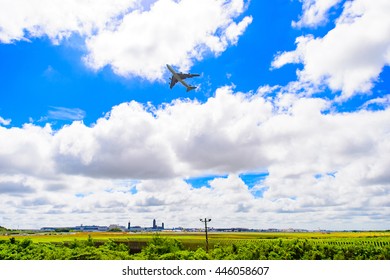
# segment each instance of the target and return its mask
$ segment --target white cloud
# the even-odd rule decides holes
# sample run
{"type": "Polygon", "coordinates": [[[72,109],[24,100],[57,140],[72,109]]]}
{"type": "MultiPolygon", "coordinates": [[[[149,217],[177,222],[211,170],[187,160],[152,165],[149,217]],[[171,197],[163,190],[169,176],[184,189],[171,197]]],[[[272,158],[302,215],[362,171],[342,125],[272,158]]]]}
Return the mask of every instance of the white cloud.
{"type": "Polygon", "coordinates": [[[25,194],[34,193],[36,190],[25,180],[11,180],[3,178],[1,178],[0,185],[0,192],[3,196],[4,194],[17,195],[21,195],[25,194]]]}
{"type": "Polygon", "coordinates": [[[342,1],[340,0],[300,0],[303,4],[303,14],[298,22],[293,21],[291,26],[298,27],[304,27],[306,26],[311,27],[315,27],[322,24],[326,23],[328,20],[328,14],[327,14],[330,9],[342,1]]]}
{"type": "Polygon", "coordinates": [[[59,0],[0,0],[0,42],[9,43],[16,40],[25,40],[34,37],[48,36],[54,42],[58,43],[64,38],[69,37],[73,32],[82,35],[90,35],[98,30],[103,28],[117,17],[126,12],[129,8],[134,8],[138,1],[134,0],[115,0],[111,1],[101,0],[69,0],[65,1],[59,0]]]}
{"type": "Polygon", "coordinates": [[[252,97],[241,94],[233,94],[230,88],[226,87],[218,90],[215,97],[209,99],[208,103],[202,104],[189,100],[181,101],[177,100],[160,108],[147,108],[136,102],[125,103],[115,106],[107,118],[99,119],[93,127],[88,127],[80,122],[76,122],[60,130],[54,137],[57,162],[62,171],[73,174],[77,173],[93,176],[100,176],[112,178],[141,178],[146,179],[199,174],[203,172],[214,173],[223,173],[251,169],[257,169],[258,165],[266,162],[257,151],[259,136],[256,132],[259,125],[272,115],[272,105],[260,97],[252,97]]]}
{"type": "Polygon", "coordinates": [[[390,181],[388,173],[390,146],[389,132],[390,112],[388,107],[380,111],[363,110],[351,113],[324,114],[331,104],[319,98],[299,98],[286,94],[268,98],[263,92],[277,91],[278,88],[260,88],[257,94],[234,93],[232,88],[223,87],[204,103],[188,100],[178,100],[158,108],[143,106],[136,102],[125,103],[114,107],[108,116],[100,119],[92,127],[76,121],[56,131],[31,125],[20,128],[0,128],[0,211],[4,213],[4,224],[15,225],[12,219],[28,225],[35,220],[35,226],[60,225],[66,221],[67,225],[125,223],[131,218],[133,224],[148,225],[147,219],[156,218],[170,226],[197,226],[198,217],[211,216],[214,226],[283,227],[330,228],[388,228],[390,181]],[[263,197],[255,197],[250,189],[237,174],[257,170],[268,170],[269,174],[255,189],[265,189],[263,197]],[[228,177],[213,179],[208,183],[209,187],[195,188],[185,182],[184,177],[224,174],[228,177]],[[118,220],[112,221],[113,212],[118,220]]]}
{"type": "Polygon", "coordinates": [[[227,27],[225,33],[227,42],[229,42],[233,44],[236,44],[238,40],[238,39],[244,32],[249,24],[251,24],[253,19],[252,18],[252,17],[247,16],[249,17],[245,17],[242,21],[237,24],[238,23],[233,22],[227,27]]]}
{"type": "Polygon", "coordinates": [[[48,113],[48,117],[49,119],[66,120],[83,120],[86,114],[85,111],[82,110],[78,108],[72,108],[58,107],[52,106],[48,113]]]}
{"type": "Polygon", "coordinates": [[[298,77],[301,82],[309,82],[315,85],[325,84],[333,91],[342,91],[341,100],[347,99],[356,94],[369,92],[377,79],[383,68],[389,64],[390,40],[389,34],[390,22],[388,15],[390,11],[389,1],[383,0],[373,1],[360,0],[346,2],[342,13],[336,22],[336,26],[322,38],[315,38],[310,35],[297,38],[296,42],[297,46],[296,50],[282,53],[277,55],[272,64],[275,69],[289,63],[301,63],[305,66],[302,71],[298,71],[298,77]]]}
{"type": "Polygon", "coordinates": [[[11,123],[11,119],[4,119],[4,118],[0,116],[0,124],[3,125],[7,126],[11,123]]]}
{"type": "Polygon", "coordinates": [[[41,176],[47,176],[52,175],[53,168],[52,163],[52,130],[48,125],[43,128],[28,124],[21,128],[15,128],[13,127],[8,129],[0,126],[0,174],[27,174],[35,174],[41,176]]]}
{"type": "MultiPolygon", "coordinates": [[[[145,179],[195,175],[203,172],[216,173],[236,172],[241,170],[256,169],[260,163],[264,165],[267,160],[255,156],[258,146],[259,136],[256,132],[261,123],[266,121],[272,114],[272,104],[259,96],[248,96],[242,93],[234,94],[231,88],[227,87],[218,90],[215,97],[203,104],[191,100],[176,101],[171,104],[167,104],[160,108],[146,107],[136,102],[124,103],[114,107],[108,116],[100,119],[91,128],[80,122],[75,122],[62,128],[51,137],[51,131],[41,132],[53,142],[48,146],[55,150],[52,155],[60,171],[71,174],[82,174],[95,177],[120,178],[141,178],[145,179]]],[[[39,127],[34,128],[39,131],[39,127]]]]}
{"type": "Polygon", "coordinates": [[[80,122],[75,122],[71,125],[63,128],[55,135],[55,146],[58,152],[56,156],[59,168],[65,172],[87,174],[94,177],[129,178],[148,178],[172,176],[174,172],[174,166],[170,147],[159,131],[159,124],[150,112],[145,109],[141,104],[134,102],[124,103],[114,107],[108,118],[102,118],[92,127],[88,127],[80,122]]]}
{"type": "MultiPolygon", "coordinates": [[[[86,54],[83,59],[87,66],[94,70],[98,70],[106,66],[111,67],[116,74],[124,77],[137,76],[152,80],[161,79],[164,73],[166,63],[178,66],[184,71],[189,69],[192,65],[194,60],[201,60],[203,56],[211,54],[218,55],[225,50],[228,46],[236,44],[238,40],[252,20],[251,16],[245,16],[239,23],[233,20],[244,12],[245,6],[244,0],[184,0],[180,1],[168,0],[149,1],[129,0],[99,0],[95,1],[87,0],[78,1],[74,0],[63,1],[59,0],[18,0],[14,1],[0,0],[0,42],[5,43],[39,37],[47,36],[56,44],[60,44],[64,38],[70,38],[72,34],[79,34],[85,41],[86,54]]],[[[53,75],[53,69],[48,69],[46,75],[53,75]]]]}
{"type": "Polygon", "coordinates": [[[390,94],[385,95],[385,96],[372,99],[371,99],[363,104],[362,107],[362,108],[366,109],[373,105],[375,105],[383,108],[383,107],[385,108],[390,106],[390,94]]]}
{"type": "Polygon", "coordinates": [[[185,0],[181,1],[165,0],[159,0],[152,5],[150,10],[144,11],[137,10],[125,15],[119,25],[113,28],[102,31],[87,40],[87,46],[89,53],[85,58],[87,65],[97,70],[109,65],[116,74],[123,76],[138,76],[153,80],[161,79],[164,73],[166,63],[178,66],[184,71],[190,67],[194,60],[200,60],[205,54],[210,53],[217,55],[224,51],[229,45],[237,43],[238,38],[252,21],[252,17],[246,17],[238,23],[234,22],[233,18],[242,13],[244,8],[244,1],[240,0],[223,1],[209,0],[185,0]]]}
{"type": "Polygon", "coordinates": [[[224,87],[217,90],[216,95],[203,104],[179,101],[158,112],[159,119],[166,129],[166,136],[175,147],[175,153],[183,167],[184,171],[192,175],[199,172],[216,173],[237,172],[244,169],[256,169],[266,164],[267,160],[259,154],[260,136],[258,132],[258,127],[272,115],[272,104],[268,102],[259,96],[249,96],[241,93],[233,94],[232,88],[224,87]]]}

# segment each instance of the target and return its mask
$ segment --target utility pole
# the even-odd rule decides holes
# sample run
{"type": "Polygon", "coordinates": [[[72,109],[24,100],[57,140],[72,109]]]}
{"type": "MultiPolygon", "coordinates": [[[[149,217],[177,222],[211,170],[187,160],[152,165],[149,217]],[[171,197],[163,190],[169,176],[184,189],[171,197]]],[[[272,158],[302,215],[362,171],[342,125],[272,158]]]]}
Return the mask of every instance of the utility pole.
{"type": "Polygon", "coordinates": [[[200,219],[200,221],[205,223],[205,229],[206,245],[206,251],[207,253],[209,248],[208,243],[208,236],[207,227],[207,223],[211,221],[211,219],[210,218],[206,218],[204,219],[200,219]]]}

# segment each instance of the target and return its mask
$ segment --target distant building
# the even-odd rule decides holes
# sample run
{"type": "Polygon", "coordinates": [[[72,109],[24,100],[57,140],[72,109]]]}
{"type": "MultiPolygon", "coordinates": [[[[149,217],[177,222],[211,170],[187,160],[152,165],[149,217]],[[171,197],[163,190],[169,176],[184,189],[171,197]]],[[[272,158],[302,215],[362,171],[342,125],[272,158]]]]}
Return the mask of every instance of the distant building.
{"type": "Polygon", "coordinates": [[[112,224],[108,226],[90,225],[85,225],[81,224],[80,226],[68,227],[43,227],[42,226],[41,231],[72,231],[91,232],[95,232],[116,231],[118,228],[122,231],[127,231],[131,232],[140,231],[160,231],[165,229],[165,224],[161,222],[161,226],[158,226],[157,223],[156,219],[153,219],[152,227],[148,227],[132,226],[130,220],[128,222],[127,227],[116,224],[112,224]]]}
{"type": "Polygon", "coordinates": [[[100,226],[94,225],[90,226],[86,225],[87,226],[82,225],[72,228],[76,231],[85,231],[89,232],[98,231],[108,231],[109,229],[109,227],[105,226],[100,226]]]}
{"type": "Polygon", "coordinates": [[[157,228],[156,219],[153,219],[153,224],[152,228],[155,229],[157,228]]]}
{"type": "Polygon", "coordinates": [[[156,231],[163,230],[164,228],[164,224],[163,222],[161,226],[162,227],[158,226],[157,225],[156,219],[153,219],[153,223],[152,228],[148,228],[150,229],[146,228],[146,230],[149,230],[156,231]]]}
{"type": "Polygon", "coordinates": [[[131,227],[130,227],[129,231],[136,232],[142,231],[145,229],[139,226],[133,226],[131,227]]]}

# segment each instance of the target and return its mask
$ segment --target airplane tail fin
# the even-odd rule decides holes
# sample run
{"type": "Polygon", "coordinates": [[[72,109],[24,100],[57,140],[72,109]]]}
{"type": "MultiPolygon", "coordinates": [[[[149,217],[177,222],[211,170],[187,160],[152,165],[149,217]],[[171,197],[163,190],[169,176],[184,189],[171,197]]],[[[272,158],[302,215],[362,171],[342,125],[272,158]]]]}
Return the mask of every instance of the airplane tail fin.
{"type": "Polygon", "coordinates": [[[188,92],[195,89],[197,88],[193,86],[189,86],[187,89],[187,93],[188,92]]]}

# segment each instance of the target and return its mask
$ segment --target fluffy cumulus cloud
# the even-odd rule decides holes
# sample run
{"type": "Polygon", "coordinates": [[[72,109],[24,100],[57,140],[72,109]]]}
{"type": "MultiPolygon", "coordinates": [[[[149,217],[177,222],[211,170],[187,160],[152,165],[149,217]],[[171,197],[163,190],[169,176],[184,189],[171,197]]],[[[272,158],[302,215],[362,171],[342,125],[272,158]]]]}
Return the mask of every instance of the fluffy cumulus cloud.
{"type": "Polygon", "coordinates": [[[158,108],[144,106],[136,102],[124,103],[114,107],[106,118],[99,119],[93,127],[88,127],[80,122],[75,122],[57,132],[53,138],[57,161],[62,171],[69,173],[79,173],[91,176],[100,176],[110,178],[128,178],[147,179],[177,176],[192,176],[207,173],[213,173],[223,174],[227,172],[238,172],[242,170],[255,170],[259,166],[266,164],[267,159],[262,157],[258,148],[260,137],[256,131],[258,126],[272,114],[272,105],[262,98],[250,97],[243,94],[233,94],[231,88],[226,87],[218,90],[215,97],[211,98],[203,104],[190,100],[178,100],[158,108]]]}
{"type": "Polygon", "coordinates": [[[26,125],[22,128],[8,128],[0,127],[0,169],[1,174],[7,174],[11,175],[19,174],[34,175],[50,174],[53,168],[51,157],[52,157],[52,129],[48,126],[42,128],[31,125],[26,125]]]}
{"type": "Polygon", "coordinates": [[[41,0],[18,0],[14,1],[0,0],[0,43],[10,43],[14,41],[47,36],[56,44],[60,44],[62,40],[76,34],[85,39],[85,47],[86,53],[83,59],[86,65],[92,69],[97,70],[110,66],[116,74],[124,77],[137,76],[152,80],[162,79],[166,63],[180,67],[183,71],[188,69],[192,64],[194,60],[199,60],[207,54],[217,55],[224,51],[228,46],[236,44],[238,40],[252,20],[249,15],[238,21],[233,20],[244,12],[246,5],[245,0],[184,0],[180,1],[168,0],[147,1],[133,0],[117,0],[113,1],[101,0],[96,1],[84,0],[79,1],[41,0]]]}
{"type": "Polygon", "coordinates": [[[295,27],[315,27],[322,24],[326,23],[328,20],[328,13],[330,9],[342,1],[340,0],[300,0],[303,4],[303,14],[299,21],[295,22],[295,21],[291,24],[295,27]]]}
{"type": "Polygon", "coordinates": [[[332,105],[319,98],[295,98],[279,93],[280,89],[260,89],[257,93],[240,93],[229,87],[222,87],[204,103],[188,100],[178,100],[156,108],[133,102],[116,105],[108,115],[89,127],[77,121],[54,132],[49,126],[43,128],[31,125],[20,128],[1,128],[0,163],[0,198],[7,225],[17,218],[27,225],[32,221],[31,217],[39,217],[47,224],[57,224],[66,217],[67,225],[92,222],[106,224],[112,223],[112,213],[124,225],[130,217],[133,224],[148,226],[144,219],[156,218],[170,226],[195,226],[200,216],[212,216],[215,226],[235,225],[261,228],[266,227],[312,227],[330,225],[334,228],[380,228],[388,226],[390,182],[388,173],[390,146],[390,111],[388,107],[380,111],[369,111],[365,109],[350,113],[327,113],[332,105]],[[240,174],[262,172],[269,174],[254,184],[245,183],[240,174]],[[202,187],[194,187],[185,179],[206,175],[215,175],[202,187]],[[20,216],[28,210],[30,219],[20,220],[20,216]],[[276,90],[272,98],[263,91],[276,90]]]}
{"type": "Polygon", "coordinates": [[[200,60],[206,53],[218,54],[222,52],[231,44],[235,44],[238,38],[252,21],[252,17],[246,17],[237,23],[232,19],[242,13],[244,9],[244,1],[240,0],[223,1],[207,0],[184,0],[180,1],[166,0],[156,1],[147,11],[136,10],[124,16],[121,23],[111,29],[105,30],[88,39],[87,46],[89,53],[85,58],[86,64],[95,69],[99,69],[107,65],[111,66],[115,73],[122,76],[136,75],[152,80],[161,79],[167,63],[179,66],[183,71],[191,66],[194,59],[200,60]]]}
{"type": "Polygon", "coordinates": [[[68,37],[74,33],[84,36],[89,35],[98,30],[103,28],[114,19],[124,13],[129,9],[135,7],[138,1],[136,0],[116,0],[112,1],[100,0],[70,0],[66,1],[56,0],[0,0],[0,42],[7,43],[17,40],[26,40],[33,37],[47,36],[52,40],[57,43],[64,38],[68,37]]]}
{"type": "Polygon", "coordinates": [[[390,19],[388,15],[390,11],[390,2],[385,0],[372,1],[366,0],[354,0],[345,3],[341,14],[335,23],[335,27],[323,37],[315,38],[311,35],[301,36],[296,39],[297,50],[284,52],[277,55],[272,64],[275,69],[289,63],[300,63],[304,65],[303,70],[298,71],[298,77],[301,82],[309,82],[315,85],[327,85],[332,91],[342,91],[340,99],[345,100],[356,94],[369,92],[378,78],[383,68],[390,64],[390,37],[388,36],[390,28],[390,19]]]}

